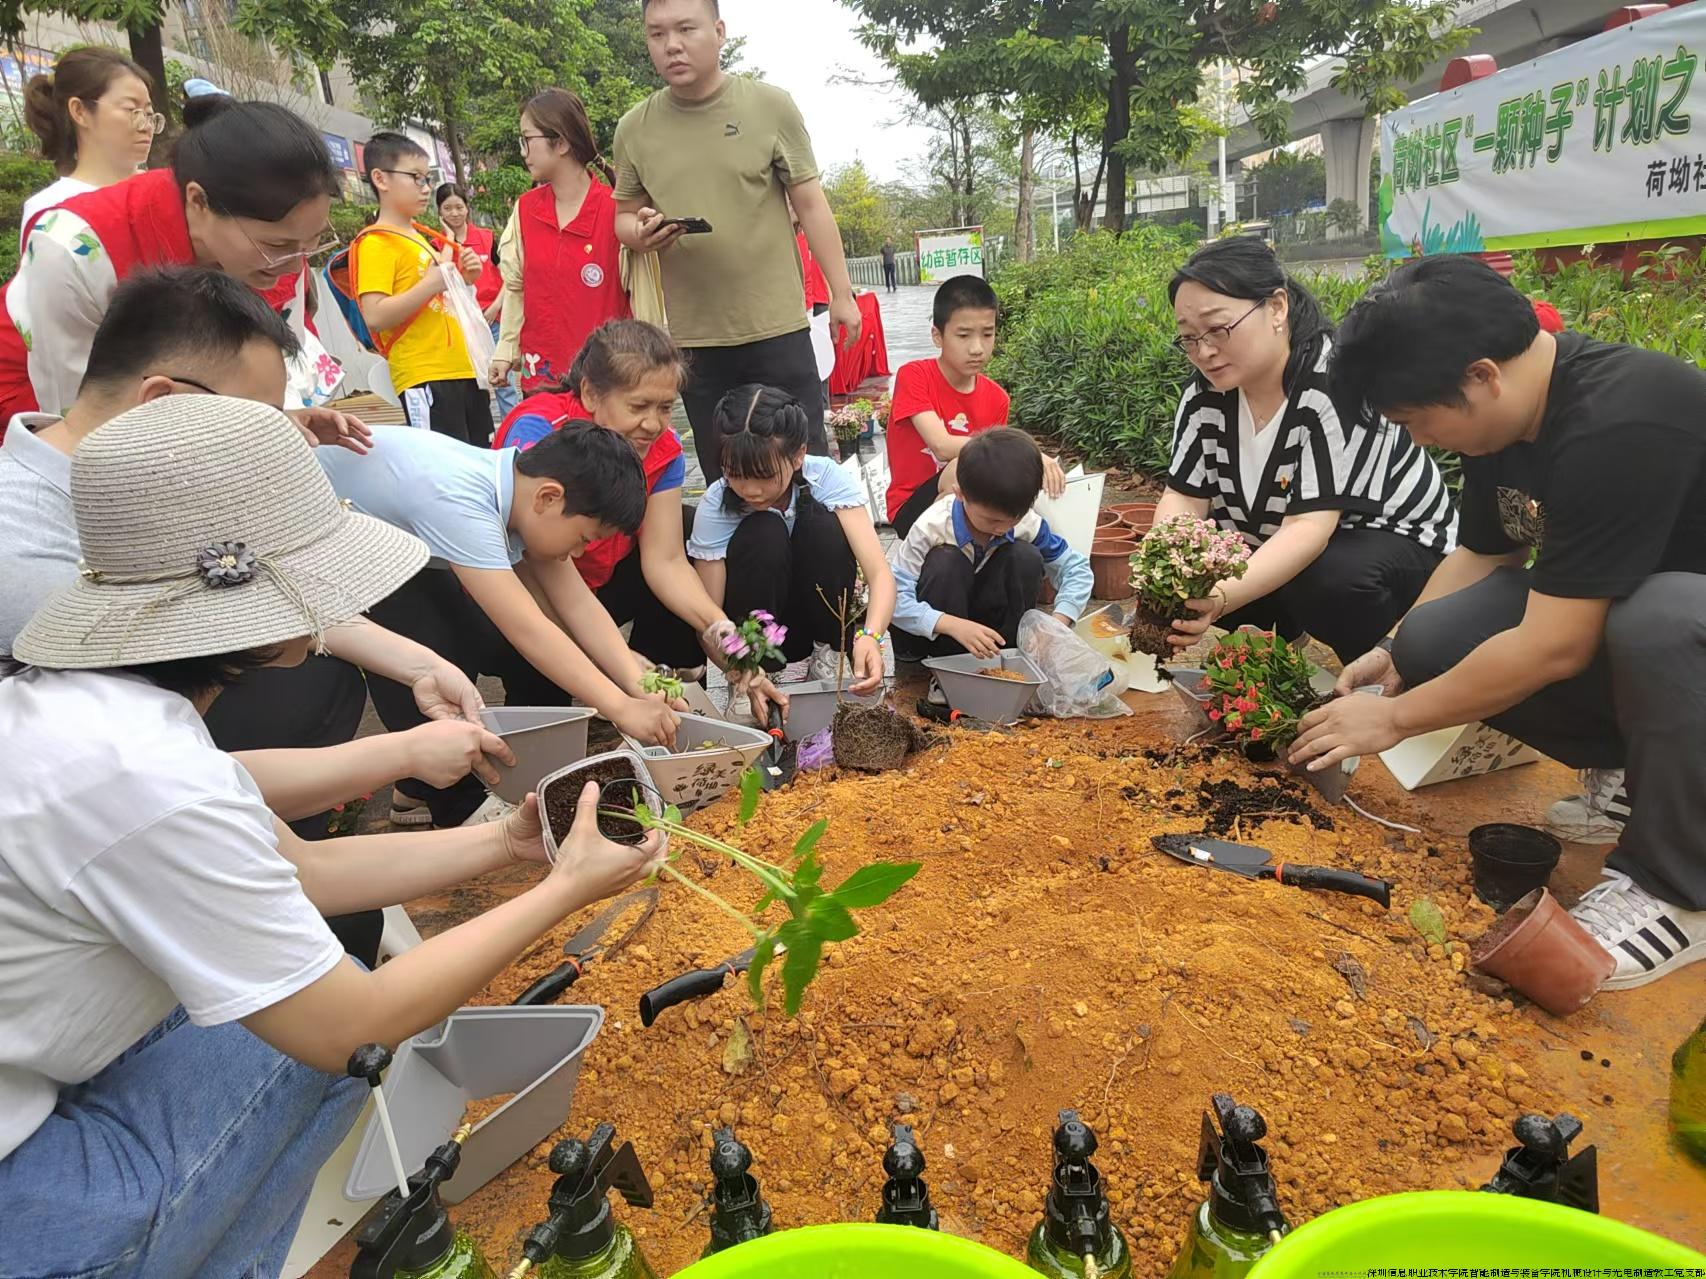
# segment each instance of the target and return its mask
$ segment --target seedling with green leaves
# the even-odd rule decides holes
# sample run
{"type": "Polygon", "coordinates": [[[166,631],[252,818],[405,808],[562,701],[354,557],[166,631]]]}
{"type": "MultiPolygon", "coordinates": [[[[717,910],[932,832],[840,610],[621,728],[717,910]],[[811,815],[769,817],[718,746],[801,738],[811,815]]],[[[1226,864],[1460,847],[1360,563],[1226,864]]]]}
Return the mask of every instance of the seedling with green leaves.
{"type": "Polygon", "coordinates": [[[641,682],[641,693],[649,695],[661,693],[669,700],[673,701],[682,698],[684,689],[683,682],[672,674],[667,674],[662,671],[654,669],[644,672],[641,682]]]}
{"type": "MultiPolygon", "coordinates": [[[[762,860],[733,845],[687,827],[675,805],[656,813],[636,797],[632,808],[604,810],[638,821],[644,828],[659,830],[727,857],[760,881],[766,892],[748,915],[667,862],[661,871],[741,923],[754,939],[754,959],[748,971],[748,988],[755,1005],[764,1006],[763,977],[780,949],[784,950],[781,967],[785,1012],[796,1015],[806,990],[817,974],[827,945],[849,940],[860,932],[851,912],[882,904],[919,871],[921,863],[872,863],[855,871],[832,891],[820,886],[823,869],[816,850],[828,827],[828,820],[819,820],[798,838],[787,869],[762,860]],[[771,928],[756,919],[777,902],[786,905],[789,918],[771,928]]],[[[759,806],[762,782],[758,771],[749,768],[741,777],[738,821],[745,826],[759,806]]]]}

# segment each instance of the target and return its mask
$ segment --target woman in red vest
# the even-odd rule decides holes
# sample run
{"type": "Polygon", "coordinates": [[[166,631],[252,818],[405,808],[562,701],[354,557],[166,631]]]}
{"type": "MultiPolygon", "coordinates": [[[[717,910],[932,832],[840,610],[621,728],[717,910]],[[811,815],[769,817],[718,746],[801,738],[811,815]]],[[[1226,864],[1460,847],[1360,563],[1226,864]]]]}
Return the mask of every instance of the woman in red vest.
{"type": "MultiPolygon", "coordinates": [[[[686,464],[681,442],[669,423],[686,370],[683,353],[661,328],[630,319],[607,323],[593,333],[577,357],[564,386],[527,397],[501,424],[493,448],[527,448],[571,421],[590,420],[627,438],[641,457],[649,494],[644,521],[635,538],[620,534],[590,543],[575,564],[618,625],[633,621],[631,647],[650,661],[688,671],[704,664],[707,653],[721,653],[717,640],[734,628],[723,609],[712,601],[684,553],[695,509],[682,503],[686,464]]],[[[764,715],[763,698],[785,702],[766,679],[754,686],[756,714],[764,715]]]]}
{"type": "Polygon", "coordinates": [[[589,335],[608,320],[626,318],[632,313],[622,283],[612,190],[592,174],[593,165],[611,177],[596,148],[584,105],[574,93],[553,87],[527,101],[520,116],[520,150],[531,177],[540,185],[521,196],[499,241],[498,258],[505,285],[502,326],[490,377],[495,386],[514,369],[520,372],[525,393],[561,382],[589,335]]]}
{"type": "MultiPolygon", "coordinates": [[[[190,99],[185,108],[186,126],[169,169],[147,171],[110,187],[77,195],[39,214],[25,230],[26,252],[6,292],[0,320],[0,422],[21,411],[63,413],[77,394],[93,335],[120,280],[140,268],[174,264],[216,266],[255,288],[302,333],[306,332],[302,290],[305,260],[336,245],[327,220],[339,175],[318,132],[282,106],[261,102],[239,102],[217,93],[190,99]]],[[[292,391],[303,390],[293,408],[317,399],[306,388],[330,389],[342,374],[322,349],[308,368],[293,371],[292,391]]],[[[299,423],[321,439],[365,432],[359,423],[324,409],[294,412],[299,423]]]]}

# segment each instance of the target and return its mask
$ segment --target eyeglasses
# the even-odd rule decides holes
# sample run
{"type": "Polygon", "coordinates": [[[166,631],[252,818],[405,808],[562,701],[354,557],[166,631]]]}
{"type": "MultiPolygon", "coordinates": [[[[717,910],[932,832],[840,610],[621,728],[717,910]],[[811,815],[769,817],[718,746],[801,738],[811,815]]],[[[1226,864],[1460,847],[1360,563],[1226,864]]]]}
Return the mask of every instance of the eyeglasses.
{"type": "Polygon", "coordinates": [[[159,135],[165,128],[166,118],[161,113],[138,107],[127,107],[117,104],[103,103],[98,100],[95,105],[107,105],[128,113],[129,120],[133,130],[139,133],[145,132],[155,136],[159,135]]]}
{"type": "Polygon", "coordinates": [[[1208,342],[1218,350],[1224,347],[1235,329],[1264,305],[1268,299],[1262,299],[1231,324],[1214,326],[1195,336],[1181,334],[1173,339],[1173,346],[1188,355],[1194,354],[1201,343],[1208,342]]]}
{"type": "Polygon", "coordinates": [[[220,395],[218,391],[197,380],[173,374],[146,374],[144,380],[150,377],[161,376],[176,384],[191,387],[200,392],[210,395],[220,395]]]}
{"type": "Polygon", "coordinates": [[[533,140],[553,140],[557,135],[544,133],[526,134],[524,133],[518,136],[519,150],[524,156],[527,152],[529,143],[533,140]]]}
{"type": "Polygon", "coordinates": [[[231,219],[254,249],[265,267],[271,270],[289,269],[298,259],[315,259],[340,247],[342,241],[336,234],[328,231],[322,239],[311,248],[295,250],[278,257],[274,256],[256,242],[243,226],[239,219],[231,219]]]}
{"type": "Polygon", "coordinates": [[[433,184],[430,175],[409,171],[389,169],[377,169],[373,171],[409,179],[420,189],[425,191],[431,190],[433,184]]]}

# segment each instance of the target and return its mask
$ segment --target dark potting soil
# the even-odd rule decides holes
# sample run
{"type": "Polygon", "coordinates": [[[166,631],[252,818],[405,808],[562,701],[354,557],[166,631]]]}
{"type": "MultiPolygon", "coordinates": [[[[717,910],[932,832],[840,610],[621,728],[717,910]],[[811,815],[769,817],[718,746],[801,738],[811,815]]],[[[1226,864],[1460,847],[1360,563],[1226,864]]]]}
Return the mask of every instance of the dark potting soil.
{"type": "Polygon", "coordinates": [[[911,720],[884,706],[865,707],[853,704],[843,704],[838,708],[832,723],[832,742],[835,762],[839,767],[874,772],[886,771],[902,766],[908,756],[924,744],[925,737],[911,720]]]}
{"type": "Polygon", "coordinates": [[[600,810],[596,823],[601,834],[616,843],[639,844],[647,833],[639,828],[634,818],[603,811],[609,808],[632,809],[635,794],[640,788],[632,763],[619,758],[597,762],[547,786],[540,798],[549,827],[560,843],[572,826],[579,808],[581,793],[588,781],[598,782],[600,789],[600,810]],[[609,786],[613,783],[635,783],[633,789],[620,785],[609,786]]]}
{"type": "Polygon", "coordinates": [[[1333,819],[1319,811],[1309,800],[1309,792],[1300,784],[1286,777],[1243,784],[1229,779],[1201,782],[1194,798],[1183,798],[1173,804],[1178,811],[1196,811],[1203,816],[1205,830],[1215,834],[1227,834],[1237,825],[1248,830],[1264,820],[1283,820],[1300,824],[1305,818],[1317,830],[1334,830],[1333,819]]]}
{"type": "Polygon", "coordinates": [[[1519,903],[1508,910],[1479,938],[1472,945],[1471,962],[1477,965],[1525,923],[1533,912],[1535,906],[1519,903]]]}
{"type": "Polygon", "coordinates": [[[1160,662],[1174,657],[1174,650],[1167,640],[1174,618],[1156,613],[1140,603],[1136,608],[1129,634],[1129,643],[1133,652],[1149,654],[1160,662]]]}

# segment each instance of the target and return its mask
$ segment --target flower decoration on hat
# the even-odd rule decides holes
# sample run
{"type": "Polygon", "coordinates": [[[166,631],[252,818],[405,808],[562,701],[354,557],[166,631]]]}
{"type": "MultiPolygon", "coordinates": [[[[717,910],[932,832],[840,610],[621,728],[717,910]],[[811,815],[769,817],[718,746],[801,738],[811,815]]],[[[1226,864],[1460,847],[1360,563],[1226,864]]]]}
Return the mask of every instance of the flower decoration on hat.
{"type": "Polygon", "coordinates": [[[258,558],[241,542],[213,543],[198,553],[196,564],[197,569],[204,583],[211,587],[220,588],[243,584],[254,580],[259,570],[258,558]]]}

